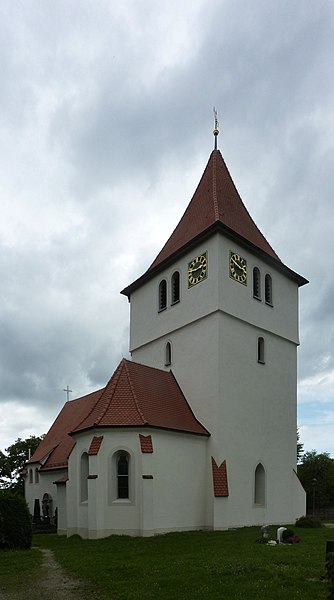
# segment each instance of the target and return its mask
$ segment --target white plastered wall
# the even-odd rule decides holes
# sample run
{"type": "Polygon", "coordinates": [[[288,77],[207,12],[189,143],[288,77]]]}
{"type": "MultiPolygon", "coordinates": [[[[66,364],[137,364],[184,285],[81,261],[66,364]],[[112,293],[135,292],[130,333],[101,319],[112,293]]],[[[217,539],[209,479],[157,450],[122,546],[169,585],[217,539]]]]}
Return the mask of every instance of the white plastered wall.
{"type": "Polygon", "coordinates": [[[214,504],[213,526],[217,528],[274,521],[290,522],[305,511],[305,494],[293,475],[296,464],[296,387],[298,331],[298,285],[281,272],[237,244],[217,234],[199,246],[134,293],[131,298],[131,329],[130,344],[133,360],[160,368],[171,368],[195,415],[212,434],[208,446],[217,463],[227,460],[230,498],[216,498],[214,504]],[[169,289],[172,272],[179,270],[181,277],[181,298],[179,303],[159,313],[157,307],[159,280],[166,278],[169,289]],[[187,282],[187,265],[196,255],[208,252],[208,278],[189,290],[187,282]],[[248,262],[248,282],[246,286],[231,279],[228,272],[230,251],[240,253],[248,262]],[[266,476],[266,500],[264,506],[254,505],[254,472],[259,461],[264,465],[266,476]],[[254,267],[260,268],[262,301],[253,298],[252,273],[254,267]],[[273,306],[266,305],[264,295],[265,274],[272,277],[273,306]],[[257,363],[257,341],[260,336],[264,338],[265,364],[257,363]],[[166,341],[172,344],[172,365],[164,367],[166,341]]]}
{"type": "Polygon", "coordinates": [[[71,454],[69,464],[69,480],[67,484],[67,493],[68,535],[78,534],[86,538],[98,538],[116,534],[141,535],[146,536],[167,531],[201,529],[209,526],[207,516],[207,498],[208,480],[212,475],[207,467],[206,454],[207,437],[192,435],[155,429],[145,430],[108,429],[94,433],[104,436],[98,455],[89,457],[88,501],[80,502],[80,459],[83,452],[88,450],[94,431],[78,435],[76,445],[71,454]],[[120,450],[124,450],[130,454],[130,490],[129,499],[123,500],[117,499],[114,492],[115,484],[112,475],[112,456],[120,450]],[[146,435],[151,434],[154,452],[142,454],[139,439],[139,433],[146,435]]]}

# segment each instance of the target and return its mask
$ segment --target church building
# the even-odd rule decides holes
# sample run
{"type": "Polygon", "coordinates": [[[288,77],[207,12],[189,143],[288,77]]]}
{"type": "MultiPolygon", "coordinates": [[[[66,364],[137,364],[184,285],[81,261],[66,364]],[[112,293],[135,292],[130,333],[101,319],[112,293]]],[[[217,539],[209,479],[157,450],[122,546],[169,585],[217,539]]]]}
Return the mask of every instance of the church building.
{"type": "Polygon", "coordinates": [[[25,491],[32,514],[37,499],[52,516],[57,508],[58,533],[69,536],[75,534],[92,539],[117,534],[148,536],[172,531],[215,530],[251,525],[292,523],[305,513],[305,493],[296,474],[296,434],[298,318],[298,289],[308,281],[284,264],[258,228],[242,202],[220,151],[214,148],[196,190],[178,225],[146,272],[122,291],[130,303],[130,360],[123,359],[104,388],[66,403],[38,448],[27,464],[25,491]]]}

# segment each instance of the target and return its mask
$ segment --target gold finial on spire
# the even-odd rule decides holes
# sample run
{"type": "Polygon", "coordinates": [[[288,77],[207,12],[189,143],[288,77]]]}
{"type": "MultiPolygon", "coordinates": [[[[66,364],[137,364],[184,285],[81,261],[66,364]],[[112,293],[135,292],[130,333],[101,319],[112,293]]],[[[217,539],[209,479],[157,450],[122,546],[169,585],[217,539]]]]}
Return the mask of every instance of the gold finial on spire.
{"type": "Polygon", "coordinates": [[[215,107],[213,108],[214,120],[214,128],[213,133],[215,138],[215,142],[214,149],[217,150],[217,138],[219,134],[219,125],[217,111],[215,107]]]}

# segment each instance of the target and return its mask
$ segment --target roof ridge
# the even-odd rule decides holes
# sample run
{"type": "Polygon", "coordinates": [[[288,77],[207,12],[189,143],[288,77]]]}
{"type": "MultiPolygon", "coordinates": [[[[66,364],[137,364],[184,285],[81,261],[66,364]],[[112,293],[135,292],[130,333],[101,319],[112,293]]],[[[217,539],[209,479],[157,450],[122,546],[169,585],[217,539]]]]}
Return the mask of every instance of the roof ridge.
{"type": "Polygon", "coordinates": [[[94,425],[100,423],[102,419],[105,415],[112,399],[123,369],[124,359],[122,359],[116,370],[105,387],[104,390],[99,399],[101,401],[105,392],[106,394],[110,387],[111,394],[108,402],[106,402],[99,415],[95,421],[94,425]]]}
{"type": "MultiPolygon", "coordinates": [[[[127,364],[127,363],[126,359],[122,359],[124,360],[124,364],[128,380],[135,405],[138,413],[144,424],[148,423],[147,422],[140,408],[136,395],[133,384],[132,383],[131,378],[127,364]]],[[[139,363],[132,363],[135,364],[141,364],[139,363]]]]}
{"type": "Polygon", "coordinates": [[[212,176],[213,182],[212,180],[213,188],[213,203],[215,220],[218,221],[219,219],[219,211],[217,193],[217,178],[216,180],[217,174],[217,163],[216,159],[217,155],[215,151],[214,150],[213,157],[213,163],[212,176]]]}
{"type": "MultiPolygon", "coordinates": [[[[91,415],[101,398],[106,388],[102,388],[100,393],[97,398],[96,401],[91,409],[81,420],[74,428],[74,429],[78,429],[83,422],[91,415]]],[[[81,398],[77,399],[80,400],[80,399],[81,398]]]]}

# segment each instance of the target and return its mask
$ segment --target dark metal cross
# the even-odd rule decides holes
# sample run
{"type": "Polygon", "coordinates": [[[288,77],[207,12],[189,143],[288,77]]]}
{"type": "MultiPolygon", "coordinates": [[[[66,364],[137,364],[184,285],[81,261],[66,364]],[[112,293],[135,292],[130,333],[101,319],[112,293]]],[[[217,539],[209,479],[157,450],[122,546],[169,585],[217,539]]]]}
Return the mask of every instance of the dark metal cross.
{"type": "Polygon", "coordinates": [[[68,384],[66,389],[63,389],[64,393],[65,391],[67,395],[67,403],[69,400],[69,395],[72,391],[71,389],[70,391],[68,384]]]}

